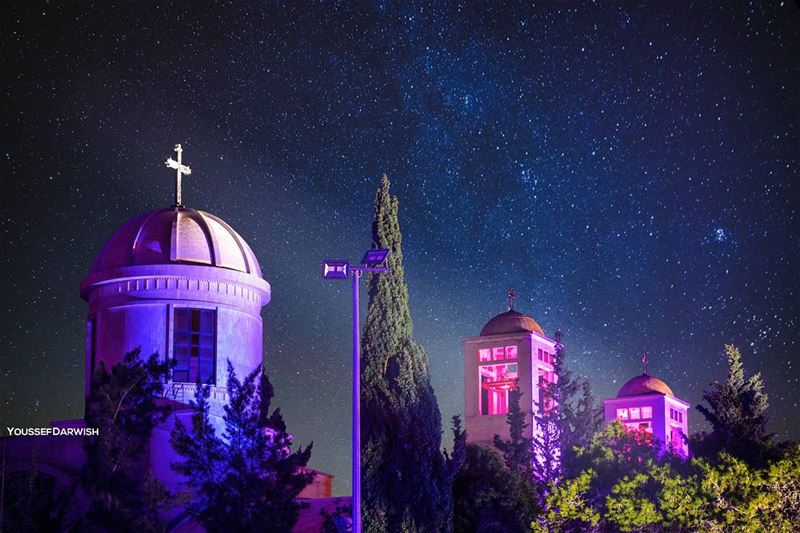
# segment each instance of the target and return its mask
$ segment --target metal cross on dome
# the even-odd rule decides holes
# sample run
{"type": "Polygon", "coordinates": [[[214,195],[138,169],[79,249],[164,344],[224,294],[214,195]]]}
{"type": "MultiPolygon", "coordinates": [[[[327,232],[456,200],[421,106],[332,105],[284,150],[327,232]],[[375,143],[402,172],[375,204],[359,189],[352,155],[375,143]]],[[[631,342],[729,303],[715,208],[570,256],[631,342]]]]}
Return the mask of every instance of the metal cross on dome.
{"type": "Polygon", "coordinates": [[[509,287],[508,291],[507,292],[507,296],[509,304],[509,310],[513,310],[513,307],[514,301],[517,297],[513,289],[513,287],[509,287]]]}
{"type": "Polygon", "coordinates": [[[176,144],[174,150],[177,154],[177,161],[172,159],[171,157],[165,161],[165,165],[169,168],[176,169],[175,200],[175,207],[182,207],[181,196],[181,175],[190,175],[191,171],[190,167],[182,164],[182,149],[181,144],[176,144]]]}
{"type": "Polygon", "coordinates": [[[647,375],[647,366],[648,360],[646,352],[644,352],[641,360],[643,365],[643,374],[647,375]]]}

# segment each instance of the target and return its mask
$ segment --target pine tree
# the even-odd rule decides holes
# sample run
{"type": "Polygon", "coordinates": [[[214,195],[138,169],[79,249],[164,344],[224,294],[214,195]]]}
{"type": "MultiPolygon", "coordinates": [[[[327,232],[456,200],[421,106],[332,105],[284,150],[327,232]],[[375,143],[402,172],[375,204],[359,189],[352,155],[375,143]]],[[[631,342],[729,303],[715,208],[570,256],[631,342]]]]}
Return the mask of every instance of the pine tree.
{"type": "Polygon", "coordinates": [[[703,414],[713,428],[712,433],[697,440],[697,450],[702,454],[713,455],[723,450],[754,465],[763,465],[766,459],[772,456],[773,448],[773,435],[767,431],[767,421],[768,397],[764,391],[760,372],[746,379],[740,350],[733,345],[725,345],[725,354],[728,365],[728,377],[724,383],[714,382],[703,396],[709,407],[698,405],[697,409],[703,414]]]}
{"type": "Polygon", "coordinates": [[[509,439],[502,439],[499,434],[494,435],[493,444],[501,452],[507,467],[511,470],[519,473],[529,479],[531,478],[533,460],[532,456],[533,448],[532,439],[524,437],[525,430],[529,425],[526,419],[526,413],[522,411],[520,403],[521,392],[517,386],[509,390],[509,411],[507,415],[507,422],[509,429],[509,439]]]}
{"type": "Polygon", "coordinates": [[[559,391],[556,383],[546,383],[541,384],[541,398],[537,405],[537,411],[533,414],[534,426],[534,434],[531,454],[533,474],[538,486],[538,492],[541,496],[540,503],[544,503],[548,490],[548,485],[557,481],[561,475],[561,452],[562,426],[560,422],[559,391]]]}
{"type": "Polygon", "coordinates": [[[191,432],[178,420],[170,442],[184,460],[173,465],[173,469],[187,477],[187,484],[194,492],[195,499],[187,510],[211,533],[225,531],[255,532],[268,531],[290,531],[299,516],[300,505],[294,500],[314,475],[303,471],[310,457],[311,445],[292,453],[291,440],[279,409],[270,412],[273,389],[266,374],[259,367],[240,382],[229,361],[227,386],[229,397],[224,413],[225,431],[222,438],[218,437],[209,416],[209,387],[198,383],[191,432]]]}
{"type": "Polygon", "coordinates": [[[143,362],[138,349],[125,355],[123,362],[115,365],[108,371],[102,363],[95,370],[87,403],[86,419],[87,427],[98,428],[99,436],[86,439],[84,446],[87,458],[80,475],[80,484],[89,501],[89,509],[79,528],[84,531],[164,531],[166,526],[158,517],[159,510],[172,504],[164,487],[141,466],[146,460],[145,451],[153,429],[166,415],[168,408],[158,403],[169,367],[169,362],[159,362],[156,353],[143,362]],[[159,498],[150,498],[155,494],[159,494],[159,498]]]}
{"type": "Polygon", "coordinates": [[[536,402],[537,408],[532,416],[533,438],[524,438],[524,432],[528,425],[526,417],[520,406],[520,392],[517,388],[510,390],[508,421],[510,439],[504,440],[498,435],[494,435],[494,445],[502,453],[508,467],[535,482],[540,504],[544,505],[550,486],[561,478],[565,470],[571,474],[574,470],[575,447],[586,446],[601,424],[601,413],[594,405],[588,381],[576,379],[565,364],[561,332],[556,332],[554,373],[557,377],[556,382],[540,382],[540,399],[536,402]]]}
{"type": "Polygon", "coordinates": [[[454,451],[453,457],[448,457],[441,452],[441,417],[435,395],[430,382],[428,357],[423,347],[412,339],[413,328],[409,306],[408,290],[404,278],[402,239],[398,218],[398,199],[390,195],[390,182],[385,174],[375,197],[375,209],[372,227],[374,248],[390,249],[387,261],[388,272],[367,277],[366,283],[369,297],[368,311],[362,339],[362,399],[363,526],[365,531],[446,531],[450,528],[452,503],[451,484],[462,453],[454,451]]]}
{"type": "Polygon", "coordinates": [[[557,405],[558,427],[558,437],[560,444],[559,453],[561,468],[567,476],[578,474],[574,468],[575,460],[575,448],[587,446],[592,438],[602,425],[602,412],[595,404],[589,380],[576,378],[566,364],[566,354],[562,340],[562,333],[558,330],[555,335],[556,344],[555,351],[554,372],[557,377],[551,400],[557,405]]]}

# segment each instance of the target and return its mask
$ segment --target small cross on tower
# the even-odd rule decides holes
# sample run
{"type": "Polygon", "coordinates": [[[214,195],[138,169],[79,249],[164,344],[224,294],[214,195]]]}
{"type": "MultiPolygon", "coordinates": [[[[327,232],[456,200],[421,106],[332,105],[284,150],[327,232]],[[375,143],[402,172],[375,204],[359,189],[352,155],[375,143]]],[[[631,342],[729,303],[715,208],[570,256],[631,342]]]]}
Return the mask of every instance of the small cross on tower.
{"type": "Polygon", "coordinates": [[[643,365],[643,373],[645,376],[648,372],[647,371],[647,366],[648,360],[646,352],[644,352],[641,360],[643,365]]]}
{"type": "Polygon", "coordinates": [[[165,165],[169,168],[176,169],[175,198],[175,203],[174,207],[182,207],[181,196],[181,175],[190,175],[191,171],[190,167],[182,164],[182,149],[181,144],[176,144],[174,149],[177,154],[177,162],[170,157],[165,161],[165,165]]]}
{"type": "Polygon", "coordinates": [[[514,301],[517,297],[512,287],[509,287],[508,292],[507,290],[507,295],[509,306],[509,310],[513,310],[513,307],[514,301]]]}

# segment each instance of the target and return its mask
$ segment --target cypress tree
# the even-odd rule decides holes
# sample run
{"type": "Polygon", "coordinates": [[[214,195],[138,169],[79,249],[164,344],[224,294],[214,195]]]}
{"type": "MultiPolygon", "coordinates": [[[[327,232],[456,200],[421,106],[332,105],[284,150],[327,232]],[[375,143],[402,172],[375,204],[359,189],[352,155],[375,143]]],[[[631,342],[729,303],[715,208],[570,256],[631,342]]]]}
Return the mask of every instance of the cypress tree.
{"type": "MultiPolygon", "coordinates": [[[[464,457],[463,450],[455,450],[452,458],[441,452],[441,416],[429,376],[429,360],[425,349],[412,339],[413,328],[409,306],[408,290],[404,278],[402,239],[398,218],[398,199],[390,195],[390,181],[385,174],[375,197],[375,208],[372,229],[374,248],[390,249],[387,261],[388,272],[368,276],[366,282],[369,300],[366,322],[362,338],[362,401],[363,529],[370,532],[391,531],[449,531],[452,527],[452,480],[464,457]]],[[[464,447],[464,438],[456,439],[457,446],[464,447]]],[[[456,426],[454,430],[457,436],[461,429],[456,426]]]]}

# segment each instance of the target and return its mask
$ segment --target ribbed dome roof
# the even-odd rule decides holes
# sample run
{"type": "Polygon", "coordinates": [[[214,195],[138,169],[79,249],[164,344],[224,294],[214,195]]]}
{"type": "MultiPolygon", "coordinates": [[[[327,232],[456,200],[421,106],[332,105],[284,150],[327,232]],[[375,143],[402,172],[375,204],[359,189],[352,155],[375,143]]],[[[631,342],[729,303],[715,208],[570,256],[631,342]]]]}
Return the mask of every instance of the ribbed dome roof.
{"type": "Polygon", "coordinates": [[[210,213],[183,207],[173,207],[149,211],[134,217],[113,234],[100,251],[92,264],[91,274],[127,266],[179,263],[197,264],[220,267],[262,276],[259,264],[250,248],[241,236],[222,220],[210,213]]]}
{"type": "Polygon", "coordinates": [[[622,386],[619,391],[617,397],[635,396],[653,394],[663,394],[673,396],[673,392],[665,382],[653,376],[646,374],[642,374],[631,379],[622,386]]]}
{"type": "Polygon", "coordinates": [[[522,332],[535,332],[544,336],[544,331],[534,319],[524,314],[512,310],[499,314],[487,322],[480,332],[480,336],[485,336],[511,333],[522,332]]]}

